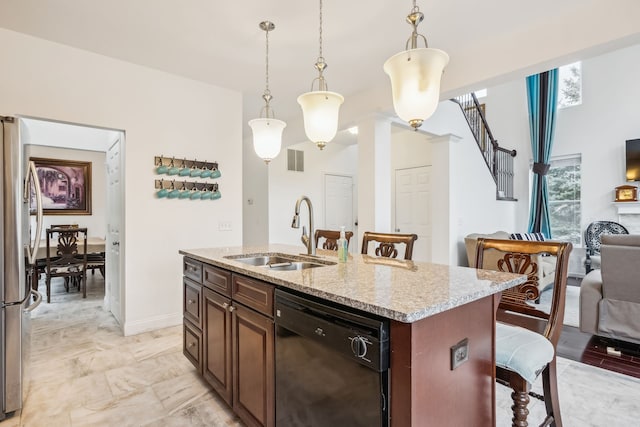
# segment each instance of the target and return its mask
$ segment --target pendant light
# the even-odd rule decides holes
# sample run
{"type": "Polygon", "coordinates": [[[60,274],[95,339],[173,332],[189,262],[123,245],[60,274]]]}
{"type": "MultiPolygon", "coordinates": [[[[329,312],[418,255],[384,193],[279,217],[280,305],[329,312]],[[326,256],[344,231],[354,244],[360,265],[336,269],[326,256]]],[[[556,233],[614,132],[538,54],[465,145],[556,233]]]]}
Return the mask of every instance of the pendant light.
{"type": "Polygon", "coordinates": [[[338,124],[339,109],[344,100],[343,96],[337,93],[328,91],[328,86],[324,77],[323,72],[328,67],[323,56],[322,43],[322,0],[320,0],[319,53],[315,67],[319,71],[319,76],[312,81],[311,87],[311,91],[300,95],[297,99],[303,111],[304,125],[307,138],[313,142],[322,150],[336,135],[338,124]],[[313,87],[316,80],[318,83],[318,90],[314,92],[313,87]]]}
{"type": "Polygon", "coordinates": [[[439,102],[441,78],[445,67],[449,61],[449,55],[441,50],[428,47],[427,39],[417,32],[417,27],[424,17],[416,4],[416,0],[413,0],[413,7],[406,20],[413,27],[411,35],[406,44],[405,51],[398,53],[387,60],[384,65],[384,70],[389,76],[391,81],[394,109],[399,117],[410,124],[415,130],[422,125],[423,121],[429,118],[435,111],[439,102]],[[424,40],[425,48],[417,48],[418,36],[424,40]]]}
{"type": "Polygon", "coordinates": [[[285,122],[281,120],[275,119],[270,103],[272,96],[269,89],[269,32],[275,30],[275,25],[269,21],[264,21],[259,23],[259,27],[266,32],[266,64],[265,68],[266,80],[266,87],[262,97],[265,102],[265,106],[261,109],[260,118],[250,120],[248,123],[252,130],[253,136],[253,143],[256,154],[268,164],[273,159],[280,153],[282,136],[283,131],[286,126],[285,122]],[[265,117],[262,116],[264,112],[265,117]]]}

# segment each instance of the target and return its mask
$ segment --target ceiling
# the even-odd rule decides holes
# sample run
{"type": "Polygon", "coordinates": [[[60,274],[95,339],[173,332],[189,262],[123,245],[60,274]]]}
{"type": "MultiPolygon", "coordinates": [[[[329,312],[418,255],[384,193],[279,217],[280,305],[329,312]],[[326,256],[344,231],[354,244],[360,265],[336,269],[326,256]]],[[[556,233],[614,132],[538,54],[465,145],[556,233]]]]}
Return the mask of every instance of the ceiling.
{"type": "MultiPolygon", "coordinates": [[[[305,0],[247,0],[243,2],[212,0],[61,0],[53,1],[31,0],[2,0],[1,27],[104,55],[242,92],[245,120],[259,116],[265,82],[265,36],[258,23],[264,20],[274,21],[276,28],[270,35],[270,86],[274,99],[272,104],[277,117],[288,121],[301,119],[301,111],[296,102],[297,95],[308,91],[317,74],[313,66],[318,55],[319,2],[305,0]]],[[[468,64],[463,58],[477,57],[476,61],[480,67],[483,61],[501,61],[505,52],[524,47],[513,45],[520,36],[525,37],[558,20],[566,22],[566,28],[576,25],[588,26],[589,34],[595,33],[593,26],[577,14],[597,11],[599,0],[541,0],[531,3],[508,0],[486,0],[482,2],[467,0],[425,0],[417,2],[426,17],[419,30],[428,38],[429,46],[445,50],[452,57],[444,76],[452,81],[462,73],[469,74],[468,64]]],[[[381,67],[386,59],[404,48],[411,29],[404,19],[412,7],[411,1],[369,0],[324,0],[323,26],[324,56],[329,66],[325,74],[330,89],[345,95],[345,107],[352,96],[383,86],[390,92],[389,82],[381,67]]],[[[612,8],[611,13],[623,15],[631,12],[612,8]]],[[[476,82],[488,77],[478,70],[476,82]]],[[[634,0],[619,0],[620,4],[631,5],[634,0]]],[[[600,21],[604,18],[596,16],[590,19],[600,21]]]]}

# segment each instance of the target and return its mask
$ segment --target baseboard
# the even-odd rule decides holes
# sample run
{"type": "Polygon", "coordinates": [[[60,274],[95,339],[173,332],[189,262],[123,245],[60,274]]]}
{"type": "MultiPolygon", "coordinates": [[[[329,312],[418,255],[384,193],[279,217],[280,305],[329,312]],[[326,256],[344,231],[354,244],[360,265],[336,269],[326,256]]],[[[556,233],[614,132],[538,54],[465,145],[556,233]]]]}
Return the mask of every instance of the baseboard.
{"type": "Polygon", "coordinates": [[[123,332],[124,336],[136,335],[142,333],[179,325],[183,323],[183,315],[181,312],[173,314],[153,317],[124,323],[123,328],[123,332]]]}

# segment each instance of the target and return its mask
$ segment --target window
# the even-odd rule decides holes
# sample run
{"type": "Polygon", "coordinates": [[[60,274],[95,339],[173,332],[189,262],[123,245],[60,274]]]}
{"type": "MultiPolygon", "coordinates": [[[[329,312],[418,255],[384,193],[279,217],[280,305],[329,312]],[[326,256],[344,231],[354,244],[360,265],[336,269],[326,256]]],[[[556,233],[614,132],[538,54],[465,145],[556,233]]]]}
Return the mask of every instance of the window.
{"type": "Polygon", "coordinates": [[[562,108],[580,105],[582,102],[582,77],[581,62],[576,62],[558,68],[558,95],[557,104],[558,108],[562,108]]]}
{"type": "Polygon", "coordinates": [[[582,237],[581,228],[581,155],[575,155],[552,158],[550,162],[550,168],[547,177],[549,200],[550,221],[552,238],[556,240],[570,241],[575,245],[580,245],[582,237]]]}
{"type": "Polygon", "coordinates": [[[485,87],[484,89],[481,89],[474,92],[477,98],[479,99],[485,97],[487,97],[488,91],[485,87]]]}

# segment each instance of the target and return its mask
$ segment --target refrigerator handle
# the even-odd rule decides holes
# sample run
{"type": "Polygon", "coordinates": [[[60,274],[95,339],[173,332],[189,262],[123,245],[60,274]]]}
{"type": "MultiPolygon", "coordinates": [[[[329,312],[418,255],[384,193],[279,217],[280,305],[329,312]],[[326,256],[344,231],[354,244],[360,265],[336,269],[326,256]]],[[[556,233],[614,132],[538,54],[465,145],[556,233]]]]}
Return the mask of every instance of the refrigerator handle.
{"type": "Polygon", "coordinates": [[[23,199],[29,204],[30,181],[33,180],[35,189],[36,205],[36,233],[35,238],[32,244],[34,246],[29,246],[27,251],[28,255],[28,261],[30,265],[34,265],[36,261],[36,256],[41,240],[41,235],[43,218],[42,198],[40,184],[37,175],[36,167],[34,161],[29,161],[29,170],[25,184],[23,199]]]}
{"type": "Polygon", "coordinates": [[[29,313],[39,306],[42,301],[42,296],[39,292],[34,290],[30,290],[30,294],[34,296],[36,301],[27,308],[22,310],[25,313],[29,313]]]}

